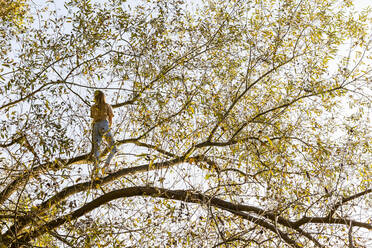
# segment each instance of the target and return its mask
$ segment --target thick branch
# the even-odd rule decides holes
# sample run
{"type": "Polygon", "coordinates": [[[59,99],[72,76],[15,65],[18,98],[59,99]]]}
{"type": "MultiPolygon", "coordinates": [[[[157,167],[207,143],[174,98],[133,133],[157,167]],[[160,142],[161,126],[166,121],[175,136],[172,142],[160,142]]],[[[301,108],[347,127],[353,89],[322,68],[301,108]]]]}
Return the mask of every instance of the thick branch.
{"type": "MultiPolygon", "coordinates": [[[[98,185],[104,185],[126,175],[136,174],[141,172],[161,169],[176,165],[181,163],[185,161],[185,157],[183,157],[163,162],[149,164],[129,168],[125,168],[110,175],[100,179],[77,184],[67,187],[44,202],[37,206],[36,210],[25,216],[19,217],[18,218],[13,226],[9,228],[5,235],[13,235],[16,233],[18,233],[32,221],[34,217],[43,213],[54,206],[54,205],[72,195],[81,192],[90,188],[94,188],[98,185]]],[[[189,159],[198,160],[198,157],[187,158],[189,159]]]]}
{"type": "MultiPolygon", "coordinates": [[[[296,230],[299,234],[303,235],[311,240],[321,247],[319,243],[306,233],[299,228],[298,222],[292,222],[274,214],[263,210],[258,207],[240,204],[236,204],[220,199],[191,191],[183,190],[170,190],[152,187],[133,187],[110,192],[96,199],[70,214],[52,221],[40,227],[33,232],[24,236],[22,242],[27,242],[57,227],[62,225],[67,221],[77,218],[108,202],[119,198],[137,196],[148,196],[179,200],[192,203],[206,204],[229,211],[266,228],[276,233],[288,243],[296,247],[297,244],[292,242],[290,238],[284,233],[279,231],[277,227],[260,218],[248,215],[247,212],[251,212],[266,218],[271,221],[296,230]]],[[[316,217],[312,218],[303,218],[301,222],[308,223],[333,224],[352,225],[372,229],[371,225],[351,220],[322,217],[316,217]]],[[[73,191],[80,191],[88,187],[92,186],[92,183],[88,182],[66,188],[65,190],[49,200],[43,203],[40,208],[45,208],[49,204],[53,204],[63,198],[73,193],[73,191]]],[[[127,168],[105,178],[94,182],[93,185],[106,183],[124,175],[124,174],[135,173],[135,171],[150,169],[148,164],[144,166],[133,168],[127,168]]],[[[173,163],[177,163],[182,162],[174,160],[173,163]]]]}
{"type": "Polygon", "coordinates": [[[0,192],[0,205],[4,203],[7,198],[12,194],[13,194],[16,189],[25,181],[33,177],[41,172],[41,171],[46,170],[57,170],[61,168],[61,164],[68,165],[79,162],[86,161],[88,160],[90,155],[89,154],[85,154],[85,155],[78,156],[67,160],[57,160],[54,162],[47,162],[38,166],[33,167],[30,171],[25,171],[15,179],[9,184],[8,184],[2,192],[0,192]]]}
{"type": "Polygon", "coordinates": [[[183,201],[192,203],[207,204],[218,208],[223,209],[240,216],[261,226],[277,234],[286,242],[294,247],[300,247],[284,233],[274,226],[259,218],[251,216],[241,211],[257,211],[257,207],[242,205],[237,205],[220,199],[207,196],[200,193],[196,193],[192,191],[182,190],[169,190],[161,188],[149,187],[131,187],[110,192],[92,201],[71,213],[56,219],[45,224],[31,232],[26,234],[15,242],[20,243],[28,242],[60,226],[69,221],[76,219],[97,208],[111,201],[121,198],[125,198],[137,196],[150,196],[183,201]]]}

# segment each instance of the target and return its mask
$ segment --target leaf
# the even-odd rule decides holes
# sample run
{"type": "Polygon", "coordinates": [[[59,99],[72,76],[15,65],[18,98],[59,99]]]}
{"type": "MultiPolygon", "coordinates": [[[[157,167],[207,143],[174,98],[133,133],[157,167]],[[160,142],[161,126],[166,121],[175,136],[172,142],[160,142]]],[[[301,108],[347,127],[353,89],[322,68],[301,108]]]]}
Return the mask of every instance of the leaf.
{"type": "Polygon", "coordinates": [[[274,147],[272,140],[267,136],[264,136],[269,143],[271,147],[274,147]]]}

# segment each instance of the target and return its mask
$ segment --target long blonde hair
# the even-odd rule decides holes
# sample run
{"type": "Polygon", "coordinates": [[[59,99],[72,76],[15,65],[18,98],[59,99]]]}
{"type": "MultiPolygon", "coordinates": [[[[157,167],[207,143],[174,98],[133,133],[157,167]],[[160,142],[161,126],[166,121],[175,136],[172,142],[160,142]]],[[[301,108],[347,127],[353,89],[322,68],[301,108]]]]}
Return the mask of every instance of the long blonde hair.
{"type": "Polygon", "coordinates": [[[98,107],[99,109],[103,109],[106,105],[106,103],[105,96],[103,92],[99,90],[96,90],[94,94],[94,99],[95,103],[98,107]]]}

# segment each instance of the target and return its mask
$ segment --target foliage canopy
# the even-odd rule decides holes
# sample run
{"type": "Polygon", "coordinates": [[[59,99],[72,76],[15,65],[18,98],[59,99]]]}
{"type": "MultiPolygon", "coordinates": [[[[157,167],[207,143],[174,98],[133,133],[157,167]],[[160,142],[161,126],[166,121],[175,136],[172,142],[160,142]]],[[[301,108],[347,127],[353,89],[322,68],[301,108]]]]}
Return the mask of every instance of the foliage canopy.
{"type": "Polygon", "coordinates": [[[320,0],[182,1],[151,0],[134,3],[116,0],[108,1],[68,0],[62,8],[49,1],[43,4],[20,0],[7,3],[0,11],[1,23],[0,106],[0,247],[217,247],[366,247],[372,244],[370,237],[371,225],[371,121],[371,17],[369,11],[355,12],[351,1],[320,0]],[[95,89],[103,89],[115,112],[113,129],[120,152],[115,158],[114,173],[91,178],[92,168],[89,109],[95,89]]]}

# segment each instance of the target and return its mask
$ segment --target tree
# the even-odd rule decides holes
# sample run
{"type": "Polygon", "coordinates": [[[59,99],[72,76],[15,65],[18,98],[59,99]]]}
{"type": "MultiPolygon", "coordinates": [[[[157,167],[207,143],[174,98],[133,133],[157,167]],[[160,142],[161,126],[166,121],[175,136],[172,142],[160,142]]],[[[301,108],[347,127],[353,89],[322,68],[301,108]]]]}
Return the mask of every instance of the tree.
{"type": "MultiPolygon", "coordinates": [[[[26,19],[30,21],[31,16],[27,16],[28,8],[28,4],[24,0],[12,1],[4,0],[0,0],[0,47],[1,47],[0,51],[0,55],[2,59],[2,66],[6,66],[9,67],[12,62],[11,58],[5,59],[8,57],[8,53],[11,49],[11,43],[18,33],[25,31],[25,27],[24,23],[26,19]]],[[[4,81],[3,77],[0,79],[4,81]]],[[[3,70],[3,68],[0,69],[3,70]]]]}
{"type": "Polygon", "coordinates": [[[370,12],[356,12],[351,1],[321,1],[313,0],[291,1],[211,1],[188,3],[181,1],[145,1],[135,4],[124,1],[86,1],[70,0],[61,8],[51,3],[41,5],[27,1],[27,11],[33,18],[23,18],[24,31],[1,36],[0,42],[10,44],[2,53],[0,101],[1,121],[0,247],[300,247],[367,247],[371,242],[370,194],[372,190],[370,177],[371,165],[370,107],[371,87],[370,12]],[[95,89],[103,89],[115,111],[113,131],[120,151],[115,158],[115,173],[92,177],[89,107],[95,89]]]}

